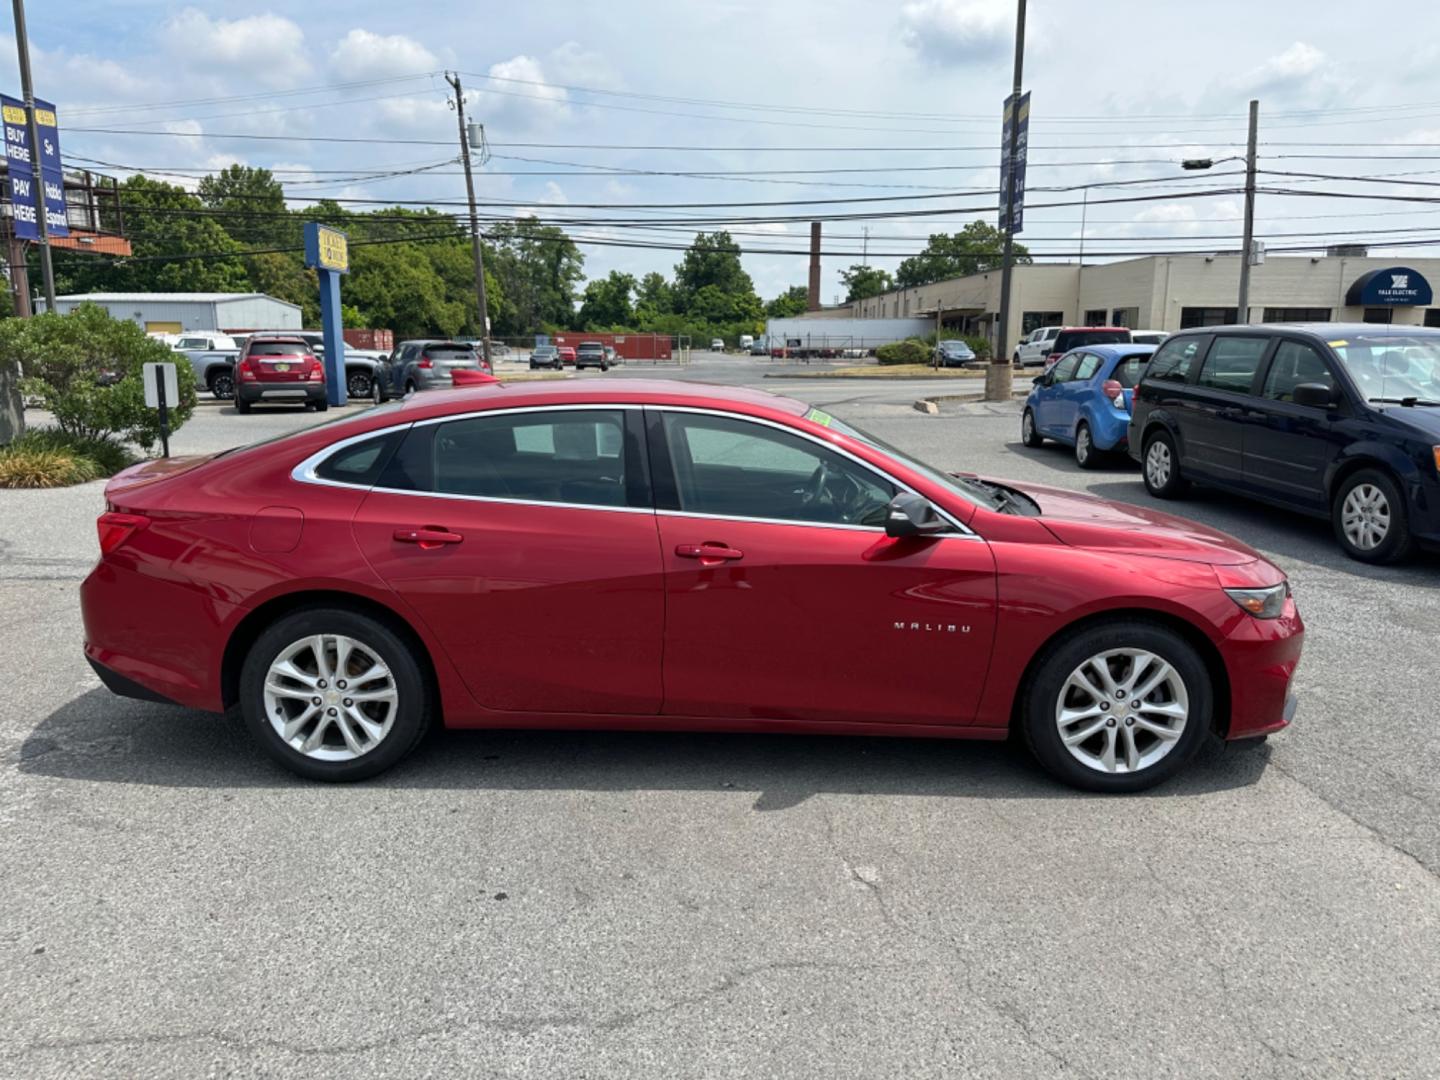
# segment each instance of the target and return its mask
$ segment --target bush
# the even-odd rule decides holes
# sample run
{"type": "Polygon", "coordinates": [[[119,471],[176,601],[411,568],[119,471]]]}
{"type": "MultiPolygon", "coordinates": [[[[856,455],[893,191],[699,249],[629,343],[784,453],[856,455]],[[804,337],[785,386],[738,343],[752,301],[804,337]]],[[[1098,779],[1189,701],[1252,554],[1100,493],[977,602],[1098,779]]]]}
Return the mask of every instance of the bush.
{"type": "Polygon", "coordinates": [[[931,360],[931,349],[923,342],[914,338],[903,341],[887,344],[876,349],[877,360],[882,365],[925,364],[931,360]]]}
{"type": "Polygon", "coordinates": [[[100,475],[110,476],[134,463],[138,459],[125,446],[111,439],[75,436],[56,427],[30,428],[4,450],[54,451],[88,459],[96,465],[100,475]]]}
{"type": "Polygon", "coordinates": [[[12,445],[0,450],[0,488],[47,488],[65,486],[97,479],[100,474],[97,465],[89,459],[60,450],[33,449],[12,445]]]}
{"type": "Polygon", "coordinates": [[[41,406],[52,413],[61,431],[78,439],[95,440],[110,437],[132,441],[147,449],[159,441],[159,413],[144,404],[142,365],[147,362],[175,362],[180,400],[169,407],[171,432],[179,429],[190,416],[196,404],[195,376],[187,360],[148,336],[132,322],[114,319],[96,305],[84,304],[68,315],[46,314],[0,322],[0,366],[23,366],[22,393],[39,399],[41,406]]]}
{"type": "Polygon", "coordinates": [[[991,340],[985,336],[975,335],[961,337],[976,355],[977,359],[988,361],[992,356],[993,352],[991,340]]]}

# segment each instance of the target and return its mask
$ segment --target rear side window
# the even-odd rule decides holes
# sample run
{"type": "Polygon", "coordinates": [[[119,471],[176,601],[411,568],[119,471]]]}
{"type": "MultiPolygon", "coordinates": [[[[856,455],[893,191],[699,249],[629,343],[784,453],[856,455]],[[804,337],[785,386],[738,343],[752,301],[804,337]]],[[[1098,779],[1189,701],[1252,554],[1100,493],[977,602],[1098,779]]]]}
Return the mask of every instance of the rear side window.
{"type": "Polygon", "coordinates": [[[1292,401],[1295,387],[1308,383],[1318,383],[1333,389],[1335,385],[1334,377],[1325,361],[1315,349],[1301,342],[1285,340],[1279,343],[1267,374],[1262,393],[1265,398],[1280,401],[1292,401]]]}
{"type": "Polygon", "coordinates": [[[567,410],[467,418],[438,425],[433,443],[433,490],[442,493],[527,501],[610,507],[627,506],[625,476],[627,464],[624,413],[619,410],[567,410]]]}
{"type": "Polygon", "coordinates": [[[1183,383],[1188,381],[1190,374],[1203,354],[1205,345],[1209,340],[1209,335],[1196,335],[1187,337],[1169,339],[1161,345],[1151,359],[1145,374],[1146,381],[1165,381],[1183,383]]]}
{"type": "Polygon", "coordinates": [[[1087,353],[1082,355],[1074,375],[1074,381],[1085,381],[1093,378],[1102,363],[1100,357],[1094,354],[1087,353]]]}
{"type": "Polygon", "coordinates": [[[1250,393],[1262,358],[1269,344],[1269,339],[1262,337],[1244,337],[1223,335],[1216,338],[1203,365],[1197,384],[1207,388],[1243,394],[1250,393]]]}
{"type": "Polygon", "coordinates": [[[315,468],[315,474],[318,478],[330,481],[369,487],[376,483],[406,432],[402,429],[353,444],[334,453],[315,468]]]}

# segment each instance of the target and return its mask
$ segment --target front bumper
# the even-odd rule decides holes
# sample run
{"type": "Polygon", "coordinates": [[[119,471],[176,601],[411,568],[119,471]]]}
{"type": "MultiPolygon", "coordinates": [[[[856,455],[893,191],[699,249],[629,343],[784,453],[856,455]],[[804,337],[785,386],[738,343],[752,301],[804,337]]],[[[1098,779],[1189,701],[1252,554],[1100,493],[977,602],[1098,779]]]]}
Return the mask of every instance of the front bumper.
{"type": "Polygon", "coordinates": [[[1284,613],[1278,619],[1257,619],[1244,614],[1218,644],[1230,684],[1229,721],[1224,736],[1231,740],[1250,738],[1282,730],[1292,722],[1297,704],[1292,685],[1303,647],[1304,626],[1293,600],[1287,601],[1284,613]]]}

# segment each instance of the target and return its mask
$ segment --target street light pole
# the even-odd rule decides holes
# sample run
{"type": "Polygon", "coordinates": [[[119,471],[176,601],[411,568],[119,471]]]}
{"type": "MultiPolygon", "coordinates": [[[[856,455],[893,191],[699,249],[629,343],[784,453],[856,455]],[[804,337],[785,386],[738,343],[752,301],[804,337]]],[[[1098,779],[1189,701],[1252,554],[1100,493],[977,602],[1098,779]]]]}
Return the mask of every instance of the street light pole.
{"type": "Polygon", "coordinates": [[[1006,217],[1003,245],[999,319],[995,350],[986,378],[986,400],[1009,400],[1012,395],[1013,376],[1009,352],[1008,331],[1011,305],[1010,297],[1013,274],[1014,246],[1014,203],[1022,89],[1026,0],[1017,0],[1017,18],[1013,78],[1013,91],[1006,166],[1006,191],[1002,193],[1006,217]]]}
{"type": "Polygon", "coordinates": [[[14,23],[22,94],[26,110],[34,188],[37,193],[37,227],[41,266],[48,312],[56,311],[56,295],[49,237],[43,177],[39,157],[40,147],[38,126],[35,114],[34,96],[23,0],[13,0],[14,23]]]}
{"type": "Polygon", "coordinates": [[[492,364],[488,308],[484,273],[482,243],[474,188],[469,140],[465,121],[463,93],[458,73],[451,73],[444,76],[454,91],[459,131],[460,152],[466,182],[479,315],[480,321],[483,356],[488,366],[492,364]]]}
{"type": "Polygon", "coordinates": [[[1242,256],[1240,268],[1237,313],[1237,322],[1244,325],[1250,322],[1249,311],[1250,273],[1254,242],[1254,219],[1257,165],[1257,145],[1259,101],[1252,99],[1249,104],[1249,123],[1246,164],[1244,218],[1242,256]]]}

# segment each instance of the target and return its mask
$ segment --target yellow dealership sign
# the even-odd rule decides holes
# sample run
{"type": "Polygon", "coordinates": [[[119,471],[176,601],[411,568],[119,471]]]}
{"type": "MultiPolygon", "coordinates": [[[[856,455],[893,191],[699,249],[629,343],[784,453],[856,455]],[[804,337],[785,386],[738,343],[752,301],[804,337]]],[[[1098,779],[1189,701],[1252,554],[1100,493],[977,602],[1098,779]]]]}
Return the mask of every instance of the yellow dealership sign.
{"type": "Polygon", "coordinates": [[[308,223],[305,232],[305,262],[307,266],[346,274],[349,270],[348,255],[348,238],[344,232],[316,223],[308,223]]]}

